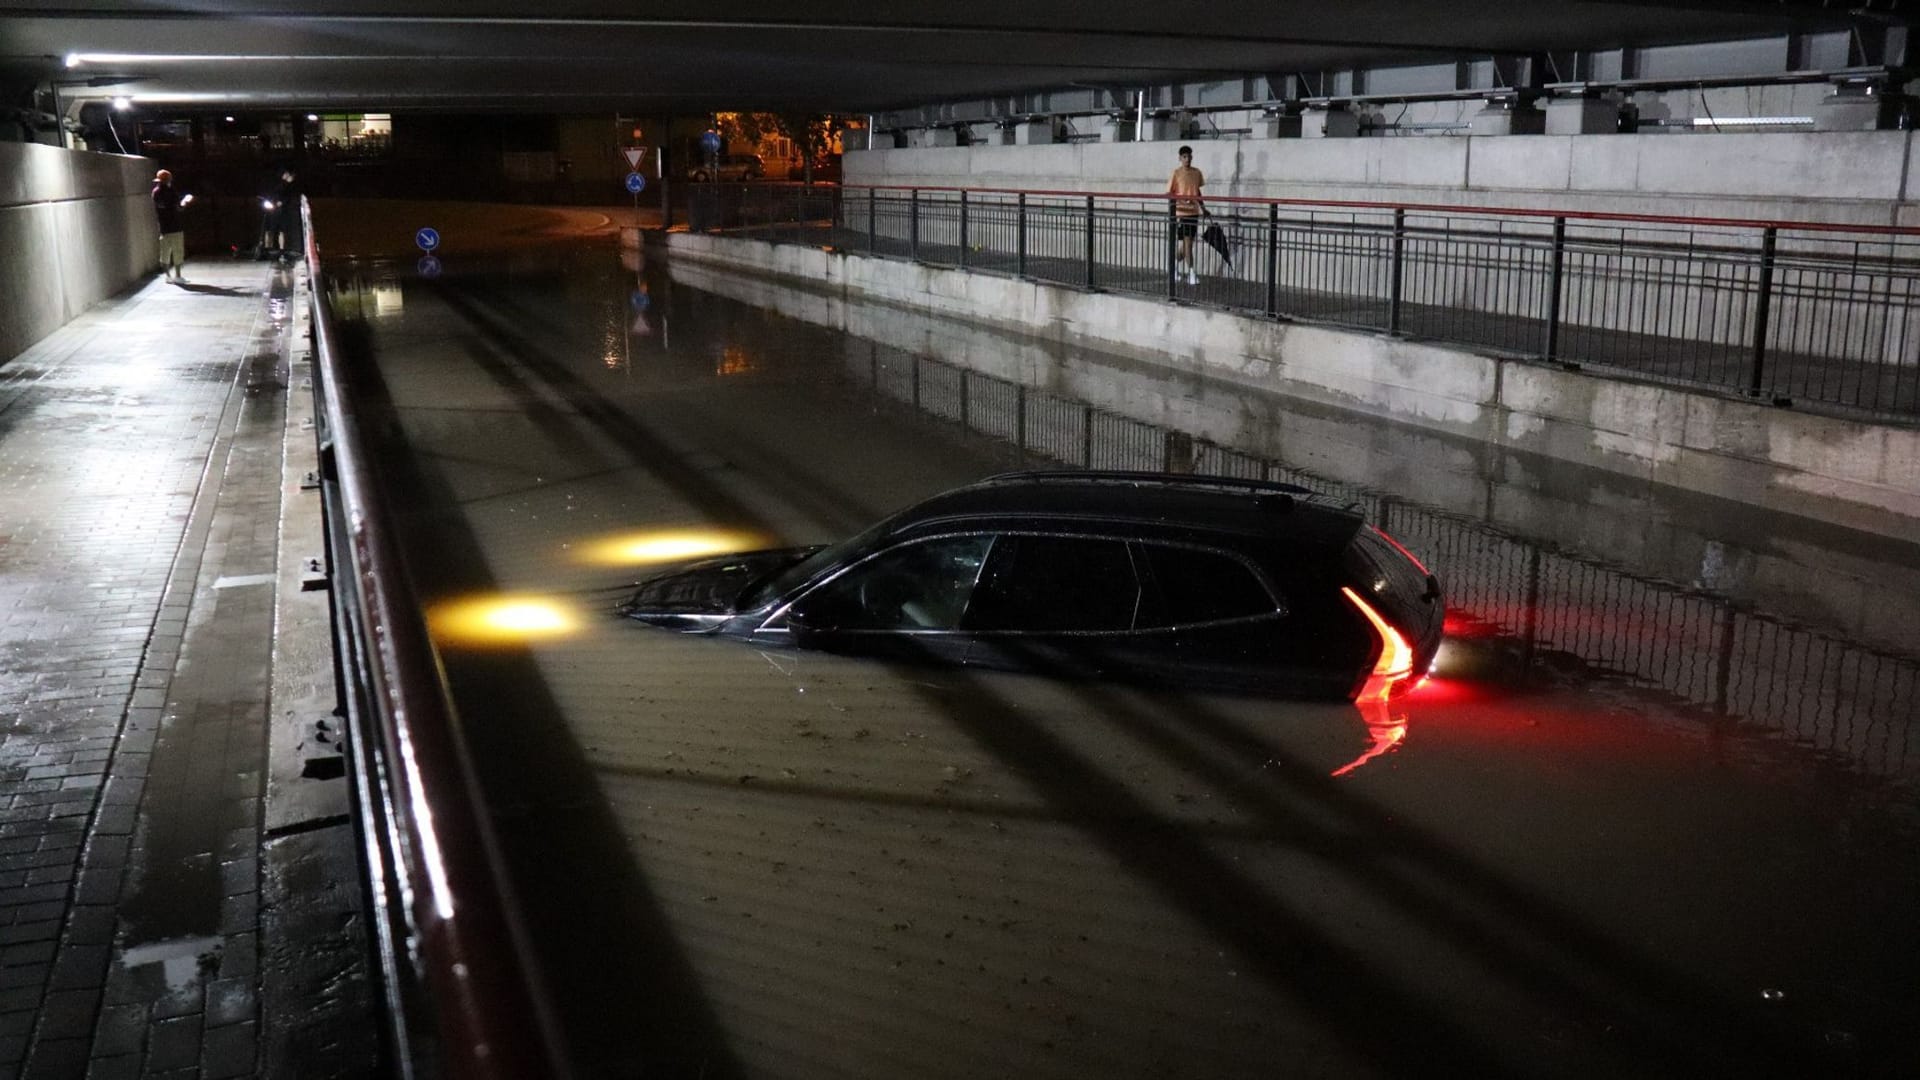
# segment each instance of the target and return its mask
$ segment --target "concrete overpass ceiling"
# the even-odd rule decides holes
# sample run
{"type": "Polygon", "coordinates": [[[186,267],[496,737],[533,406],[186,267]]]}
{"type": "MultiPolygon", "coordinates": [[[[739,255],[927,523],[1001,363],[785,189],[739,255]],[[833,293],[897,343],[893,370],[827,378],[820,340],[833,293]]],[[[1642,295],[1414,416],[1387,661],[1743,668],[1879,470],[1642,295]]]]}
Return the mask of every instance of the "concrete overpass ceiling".
{"type": "Polygon", "coordinates": [[[0,0],[0,72],[11,85],[58,79],[70,95],[125,93],[147,101],[324,107],[425,107],[469,110],[694,109],[740,106],[864,110],[1077,85],[1125,87],[1182,79],[1312,71],[1341,66],[1758,37],[1849,26],[1856,18],[1904,20],[1906,4],[1882,0],[1861,16],[1818,3],[1596,0],[1469,0],[1441,5],[1412,0],[1351,0],[1338,6],[1282,0],[1221,0],[1205,5],[1113,0],[1094,12],[1070,0],[978,0],[968,5],[736,2],[717,15],[709,5],[678,0],[637,7],[617,0],[585,0],[531,14],[522,2],[429,0],[400,4],[361,0],[214,0],[189,7],[120,0],[69,0],[60,6],[0,0]],[[72,54],[101,56],[68,69],[62,61],[72,54]]]}

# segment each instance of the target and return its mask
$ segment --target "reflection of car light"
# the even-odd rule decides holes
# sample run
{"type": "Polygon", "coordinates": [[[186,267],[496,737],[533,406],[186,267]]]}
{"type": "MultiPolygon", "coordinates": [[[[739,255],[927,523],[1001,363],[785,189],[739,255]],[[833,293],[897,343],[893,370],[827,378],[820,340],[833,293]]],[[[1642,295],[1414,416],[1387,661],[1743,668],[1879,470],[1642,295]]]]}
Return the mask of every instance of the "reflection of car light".
{"type": "Polygon", "coordinates": [[[1403,636],[1351,588],[1343,586],[1341,591],[1359,610],[1381,637],[1381,649],[1373,669],[1356,700],[1385,700],[1397,685],[1412,675],[1413,651],[1403,636]]]}
{"type": "Polygon", "coordinates": [[[765,546],[765,538],[743,532],[720,530],[679,530],[626,535],[608,538],[585,545],[582,552],[583,560],[594,564],[617,566],[650,564],[733,552],[765,546]]]}
{"type": "Polygon", "coordinates": [[[436,607],[428,613],[429,625],[436,642],[472,646],[524,644],[536,640],[568,635],[578,627],[573,613],[554,600],[536,596],[497,596],[468,599],[436,607]]]}
{"type": "Polygon", "coordinates": [[[1370,745],[1361,755],[1329,774],[1336,777],[1345,775],[1374,759],[1399,747],[1405,739],[1407,732],[1407,717],[1390,715],[1384,699],[1365,699],[1355,702],[1367,727],[1370,745]]]}
{"type": "Polygon", "coordinates": [[[1429,576],[1430,573],[1423,563],[1395,538],[1376,527],[1368,526],[1380,537],[1395,548],[1413,564],[1422,576],[1429,576]]]}

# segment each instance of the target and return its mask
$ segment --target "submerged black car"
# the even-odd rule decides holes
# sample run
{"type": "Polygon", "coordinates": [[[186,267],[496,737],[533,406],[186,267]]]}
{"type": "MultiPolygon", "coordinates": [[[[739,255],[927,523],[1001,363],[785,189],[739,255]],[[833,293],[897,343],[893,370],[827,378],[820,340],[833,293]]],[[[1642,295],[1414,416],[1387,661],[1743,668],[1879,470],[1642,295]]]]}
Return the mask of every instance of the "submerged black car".
{"type": "Polygon", "coordinates": [[[1356,510],[1295,486],[1222,477],[1122,472],[1014,472],[938,495],[835,545],[740,554],[702,560],[641,582],[619,613],[662,627],[835,652],[1088,676],[1367,699],[1384,698],[1427,672],[1442,638],[1444,607],[1438,579],[1356,510]]]}

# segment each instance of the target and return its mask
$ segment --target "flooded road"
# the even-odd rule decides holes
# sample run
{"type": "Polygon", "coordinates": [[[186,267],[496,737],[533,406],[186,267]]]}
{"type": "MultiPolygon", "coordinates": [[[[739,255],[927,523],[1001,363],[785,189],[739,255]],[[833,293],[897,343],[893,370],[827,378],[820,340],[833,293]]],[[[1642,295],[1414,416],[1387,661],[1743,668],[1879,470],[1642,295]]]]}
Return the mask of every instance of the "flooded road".
{"type": "Polygon", "coordinates": [[[1453,1070],[1488,1076],[1910,1074],[1920,1067],[1914,905],[1919,877],[1920,549],[1257,395],[1161,365],[1059,347],[819,293],[595,249],[508,254],[420,281],[405,264],[334,262],[329,283],[350,362],[376,375],[387,466],[461,719],[581,1072],[601,1077],[1382,1076],[1453,1070]],[[1352,498],[1447,582],[1450,639],[1431,683],[1387,710],[908,667],[678,636],[611,616],[621,585],[686,552],[834,540],[931,493],[1011,468],[1062,466],[1193,470],[1287,480],[1352,498]]]}

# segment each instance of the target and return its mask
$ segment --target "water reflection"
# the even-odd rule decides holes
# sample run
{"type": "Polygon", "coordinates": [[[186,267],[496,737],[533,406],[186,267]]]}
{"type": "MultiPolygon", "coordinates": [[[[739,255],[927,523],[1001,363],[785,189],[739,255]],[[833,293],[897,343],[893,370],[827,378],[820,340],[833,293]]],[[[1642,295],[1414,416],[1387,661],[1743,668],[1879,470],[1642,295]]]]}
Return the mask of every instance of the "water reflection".
{"type": "MultiPolygon", "coordinates": [[[[1920,683],[1920,552],[1910,547],[1545,461],[1532,460],[1274,398],[1159,364],[1148,365],[895,309],[672,262],[670,274],[681,283],[847,332],[841,373],[850,388],[1014,446],[1022,455],[1093,468],[1198,472],[1289,482],[1352,501],[1442,575],[1454,613],[1448,628],[1490,638],[1513,656],[1506,677],[1562,679],[1571,665],[1672,695],[1710,719],[1748,725],[1841,755],[1856,767],[1885,776],[1910,770],[1920,683]],[[1369,454],[1341,453],[1371,438],[1369,454]],[[914,341],[912,351],[885,342],[914,341]]],[[[1377,743],[1365,761],[1404,739],[1404,725],[1388,744],[1377,743]]]]}
{"type": "Polygon", "coordinates": [[[1408,720],[1404,708],[1380,699],[1369,698],[1356,702],[1355,706],[1364,721],[1370,743],[1366,750],[1353,760],[1332,771],[1330,775],[1337,777],[1346,775],[1377,758],[1398,748],[1407,736],[1408,720]]]}
{"type": "Polygon", "coordinates": [[[405,300],[402,280],[394,264],[383,261],[348,260],[328,274],[329,298],[336,320],[362,320],[395,319],[405,314],[405,300]]]}

